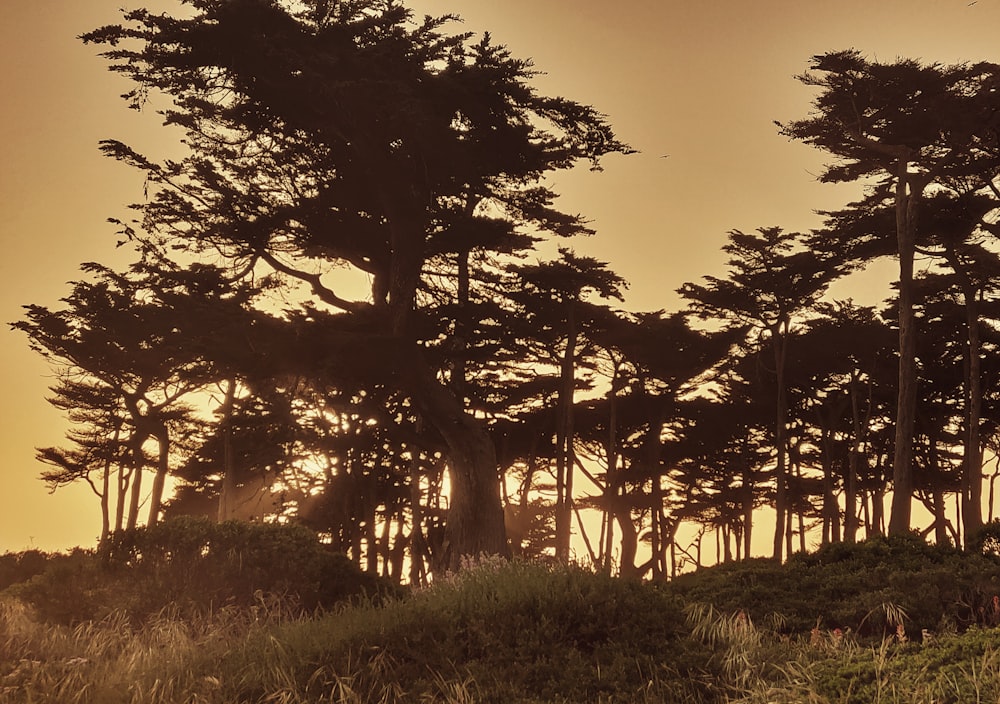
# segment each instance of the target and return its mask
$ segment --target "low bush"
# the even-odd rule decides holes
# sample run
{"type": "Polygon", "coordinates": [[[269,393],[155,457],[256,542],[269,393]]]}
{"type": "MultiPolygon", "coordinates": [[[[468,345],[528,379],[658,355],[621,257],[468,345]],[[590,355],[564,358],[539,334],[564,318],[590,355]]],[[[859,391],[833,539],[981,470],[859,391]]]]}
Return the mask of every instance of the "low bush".
{"type": "Polygon", "coordinates": [[[58,623],[99,620],[117,611],[125,612],[133,621],[141,621],[169,606],[189,614],[230,606],[253,608],[280,598],[283,607],[306,611],[365,595],[375,598],[395,591],[386,581],[358,569],[349,559],[323,545],[314,533],[299,525],[256,524],[233,521],[217,524],[204,519],[178,518],[155,526],[116,533],[100,553],[80,552],[52,562],[41,574],[11,588],[12,593],[35,607],[41,618],[58,623]]]}
{"type": "MultiPolygon", "coordinates": [[[[272,640],[262,640],[232,654],[224,666],[227,671],[248,672],[251,661],[282,660],[298,663],[296,682],[311,682],[305,701],[321,701],[347,682],[360,701],[452,701],[445,689],[464,686],[477,702],[704,701],[709,647],[690,639],[681,603],[665,589],[599,575],[580,568],[487,561],[379,608],[349,609],[314,621],[294,623],[277,635],[280,653],[272,640]]],[[[277,686],[263,670],[252,691],[230,692],[234,698],[252,700],[277,686]]]]}
{"type": "Polygon", "coordinates": [[[16,553],[7,553],[0,555],[0,591],[13,585],[27,580],[44,571],[51,560],[57,557],[38,550],[28,550],[16,553]]]}
{"type": "Polygon", "coordinates": [[[1000,623],[1000,560],[989,555],[963,552],[949,546],[932,546],[915,537],[876,538],[857,544],[835,544],[822,547],[814,553],[794,555],[784,566],[764,558],[722,565],[679,577],[671,586],[684,600],[709,603],[726,612],[744,611],[758,621],[773,613],[783,616],[785,633],[807,633],[818,624],[828,629],[850,630],[863,637],[885,637],[894,634],[900,624],[911,638],[919,638],[922,631],[963,630],[972,626],[992,626],[1000,623]]]}
{"type": "Polygon", "coordinates": [[[265,596],[280,592],[303,603],[328,604],[350,593],[386,593],[382,584],[324,548],[308,531],[289,526],[214,525],[194,521],[118,538],[103,555],[77,553],[48,561],[47,571],[9,590],[32,598],[33,610],[12,599],[0,599],[0,701],[143,702],[409,702],[414,701],[552,704],[573,702],[703,704],[830,702],[900,704],[1000,701],[1000,630],[991,627],[1000,615],[1000,596],[994,601],[999,562],[992,555],[932,547],[910,539],[829,546],[779,565],[765,559],[719,566],[661,585],[614,578],[573,567],[485,559],[394,599],[360,600],[310,614],[273,607],[289,603],[265,596]],[[86,621],[73,627],[38,622],[37,614],[62,622],[86,621]],[[181,595],[170,608],[149,612],[170,595],[181,595]],[[923,623],[937,624],[933,637],[920,638],[923,623]],[[89,620],[80,614],[104,615],[103,620],[89,620]]]}

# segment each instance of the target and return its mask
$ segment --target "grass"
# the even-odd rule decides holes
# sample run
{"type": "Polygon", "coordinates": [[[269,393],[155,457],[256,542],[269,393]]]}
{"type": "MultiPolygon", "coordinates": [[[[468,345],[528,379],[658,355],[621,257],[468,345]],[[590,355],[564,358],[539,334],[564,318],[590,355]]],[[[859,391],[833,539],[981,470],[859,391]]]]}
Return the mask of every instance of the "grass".
{"type": "MultiPolygon", "coordinates": [[[[901,604],[899,594],[855,595],[868,606],[864,613],[845,610],[842,604],[817,602],[810,626],[799,627],[801,594],[782,591],[785,577],[764,577],[759,563],[707,572],[698,580],[656,586],[594,574],[582,568],[485,561],[430,587],[390,600],[354,603],[307,615],[284,609],[281,600],[258,595],[254,606],[232,606],[196,615],[169,607],[139,624],[121,612],[73,626],[41,622],[36,612],[14,597],[0,598],[0,702],[140,703],[394,703],[399,702],[565,704],[570,702],[712,704],[807,702],[838,704],[1000,702],[1000,632],[986,624],[941,628],[922,638],[912,614],[944,624],[960,622],[933,611],[943,598],[937,591],[901,604]],[[740,605],[730,582],[752,581],[771,601],[740,605]],[[720,599],[704,599],[718,579],[720,599]],[[831,617],[856,619],[834,628],[831,617]],[[779,616],[791,604],[795,621],[779,616]]],[[[787,566],[818,585],[827,569],[844,601],[850,598],[849,580],[840,559],[787,566]]],[[[969,584],[955,585],[954,613],[967,613],[973,581],[984,578],[969,571],[969,584]]],[[[911,555],[899,562],[901,571],[920,569],[921,560],[911,555]]],[[[857,587],[865,589],[867,576],[858,574],[857,587]]]]}

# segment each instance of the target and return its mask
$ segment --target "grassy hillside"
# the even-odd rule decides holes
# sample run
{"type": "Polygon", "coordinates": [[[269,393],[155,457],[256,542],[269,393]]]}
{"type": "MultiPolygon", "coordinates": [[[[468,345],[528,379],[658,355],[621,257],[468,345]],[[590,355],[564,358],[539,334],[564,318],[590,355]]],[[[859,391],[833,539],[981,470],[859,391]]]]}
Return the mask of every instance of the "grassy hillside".
{"type": "Polygon", "coordinates": [[[836,546],[777,565],[761,560],[709,569],[660,586],[598,576],[581,568],[487,561],[430,587],[397,597],[328,607],[321,615],[295,615],[286,601],[259,591],[249,602],[196,611],[175,606],[138,620],[121,611],[70,625],[40,621],[40,611],[23,602],[33,591],[23,586],[0,602],[0,701],[117,702],[648,702],[707,703],[738,702],[934,703],[1000,701],[1000,560],[927,546],[915,541],[876,541],[856,546],[836,546]]]}

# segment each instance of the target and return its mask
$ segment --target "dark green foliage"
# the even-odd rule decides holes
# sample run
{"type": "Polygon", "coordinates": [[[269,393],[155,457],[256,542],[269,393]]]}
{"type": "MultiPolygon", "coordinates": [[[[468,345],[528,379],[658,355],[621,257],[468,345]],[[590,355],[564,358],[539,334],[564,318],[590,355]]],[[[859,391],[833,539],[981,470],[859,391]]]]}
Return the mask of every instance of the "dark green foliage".
{"type": "Polygon", "coordinates": [[[7,553],[0,555],[0,591],[12,585],[26,581],[43,571],[53,556],[37,550],[27,550],[17,553],[7,553]]]}
{"type": "Polygon", "coordinates": [[[205,519],[184,517],[151,527],[115,533],[101,555],[82,553],[54,562],[45,572],[15,589],[16,595],[33,605],[43,619],[66,623],[97,619],[121,610],[134,620],[142,620],[170,605],[189,613],[228,606],[249,607],[262,605],[274,597],[280,597],[284,605],[298,609],[311,610],[364,594],[375,598],[393,591],[383,580],[363,572],[345,557],[324,546],[313,532],[299,525],[242,523],[235,520],[216,524],[205,519]]]}
{"type": "Polygon", "coordinates": [[[861,648],[852,649],[839,658],[824,657],[814,664],[812,672],[815,690],[819,695],[844,704],[866,704],[877,701],[908,701],[907,692],[923,694],[921,701],[931,701],[937,704],[962,704],[966,702],[997,701],[1000,696],[1000,681],[996,677],[1000,660],[1000,634],[995,630],[973,629],[960,636],[949,636],[937,639],[930,645],[884,646],[876,650],[861,648]]]}
{"type": "Polygon", "coordinates": [[[982,526],[974,535],[970,536],[968,543],[968,549],[972,552],[980,552],[986,555],[1000,558],[1000,519],[996,519],[982,526]]]}
{"type": "MultiPolygon", "coordinates": [[[[676,692],[698,690],[695,675],[707,661],[708,649],[685,638],[686,626],[680,603],[667,589],[595,574],[580,568],[497,562],[477,566],[402,600],[381,607],[337,613],[307,624],[294,624],[279,636],[285,656],[297,660],[304,681],[321,669],[328,675],[313,678],[312,698],[329,693],[335,674],[351,672],[353,690],[378,702],[385,691],[406,692],[405,702],[438,695],[442,680],[475,683],[480,701],[500,702],[555,701],[641,701],[640,689],[667,680],[676,692]],[[636,699],[622,697],[625,692],[635,693],[636,699]]],[[[248,651],[236,655],[224,666],[242,671],[248,666],[235,661],[257,650],[252,643],[248,651]]]]}
{"type": "MultiPolygon", "coordinates": [[[[398,599],[365,602],[315,615],[256,617],[254,611],[230,608],[178,622],[178,610],[166,610],[137,630],[118,616],[72,629],[48,625],[32,630],[14,605],[0,601],[0,631],[15,634],[0,640],[0,665],[13,673],[3,681],[21,700],[62,701],[70,682],[83,693],[80,702],[201,701],[212,703],[282,701],[462,702],[564,704],[571,702],[713,704],[728,702],[837,702],[842,704],[997,701],[1000,696],[1000,630],[975,626],[958,633],[943,629],[922,642],[914,631],[907,640],[865,624],[851,633],[835,633],[829,613],[846,612],[852,600],[862,604],[923,592],[930,575],[955,568],[952,590],[966,594],[981,588],[997,569],[990,560],[906,538],[828,547],[794,559],[784,567],[761,559],[707,570],[674,583],[654,584],[606,576],[575,567],[487,560],[398,599]],[[758,616],[734,595],[741,590],[772,601],[752,607],[757,613],[799,609],[786,621],[758,616]],[[799,591],[821,590],[824,577],[837,582],[838,588],[800,599],[789,589],[803,579],[799,591]],[[882,594],[870,596],[874,572],[890,582],[882,594]],[[871,630],[873,638],[858,636],[858,630],[871,630]]],[[[142,574],[138,564],[205,559],[197,537],[207,526],[170,527],[170,550],[162,543],[146,544],[143,558],[130,542],[133,575],[142,574]]],[[[74,585],[88,571],[108,570],[94,556],[79,554],[52,563],[62,571],[44,575],[52,585],[74,585]]],[[[860,620],[876,625],[899,613],[881,606],[860,620]]],[[[965,605],[953,603],[943,616],[958,626],[965,605]]],[[[300,550],[296,530],[272,542],[300,550]]],[[[106,587],[123,595],[122,582],[107,581],[106,587]]],[[[918,600],[910,608],[916,613],[927,605],[918,600]]]]}
{"type": "Polygon", "coordinates": [[[794,555],[785,566],[763,559],[724,565],[677,578],[673,588],[689,601],[711,603],[723,611],[746,610],[756,621],[776,612],[785,619],[787,632],[807,632],[819,622],[825,628],[851,629],[862,636],[882,636],[896,631],[899,609],[906,614],[903,625],[908,633],[919,636],[922,629],[963,628],[975,625],[997,625],[1000,615],[992,597],[1000,594],[1000,562],[985,556],[963,553],[951,547],[932,546],[913,536],[888,539],[878,538],[857,544],[830,544],[813,553],[794,555]]]}

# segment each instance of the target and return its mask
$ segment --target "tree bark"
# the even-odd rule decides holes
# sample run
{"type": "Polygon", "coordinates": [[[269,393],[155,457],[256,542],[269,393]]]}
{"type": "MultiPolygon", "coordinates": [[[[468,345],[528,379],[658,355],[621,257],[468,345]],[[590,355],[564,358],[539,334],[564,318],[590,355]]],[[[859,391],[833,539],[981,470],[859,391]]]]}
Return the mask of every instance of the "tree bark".
{"type": "Polygon", "coordinates": [[[573,406],[575,386],[575,359],[577,335],[575,313],[575,301],[571,299],[567,301],[567,320],[566,345],[561,362],[561,382],[559,396],[559,420],[557,436],[556,479],[556,560],[565,563],[569,562],[572,515],[573,472],[574,468],[573,455],[573,406]]]}
{"type": "Polygon", "coordinates": [[[510,557],[506,536],[500,489],[499,471],[492,439],[480,421],[466,412],[460,400],[440,382],[415,345],[402,363],[407,388],[426,421],[436,428],[448,445],[448,465],[451,490],[441,567],[453,570],[459,568],[463,557],[473,557],[485,554],[510,557]]]}
{"type": "Polygon", "coordinates": [[[980,322],[978,292],[955,250],[950,247],[946,250],[948,261],[960,280],[966,317],[967,339],[967,359],[965,385],[965,430],[961,490],[963,529],[966,544],[983,527],[982,504],[983,479],[980,428],[982,407],[980,322]]]}
{"type": "Polygon", "coordinates": [[[909,533],[911,517],[911,499],[914,486],[912,460],[917,395],[916,328],[914,309],[914,294],[915,214],[920,191],[911,180],[908,171],[908,156],[900,156],[897,160],[896,193],[895,197],[897,242],[899,261],[899,301],[898,305],[899,349],[898,389],[893,462],[893,491],[888,529],[889,536],[909,533]]]}
{"type": "Polygon", "coordinates": [[[847,475],[845,479],[845,500],[844,539],[846,543],[852,544],[856,542],[858,527],[858,482],[860,463],[862,456],[862,428],[858,390],[858,371],[852,371],[850,383],[850,390],[853,434],[848,461],[847,475]]]}
{"type": "Polygon", "coordinates": [[[149,515],[147,521],[147,526],[153,526],[158,523],[161,510],[166,478],[169,470],[169,456],[170,444],[169,431],[165,424],[161,424],[154,436],[156,438],[158,447],[157,466],[151,491],[149,515]]]}
{"type": "Polygon", "coordinates": [[[741,491],[742,497],[743,527],[743,554],[749,558],[751,552],[753,528],[754,506],[754,484],[753,469],[749,460],[744,460],[743,471],[743,479],[741,491]]]}
{"type": "Polygon", "coordinates": [[[223,459],[222,466],[222,477],[217,515],[217,521],[221,523],[233,517],[236,483],[233,453],[233,420],[236,386],[236,380],[232,377],[228,382],[227,388],[222,406],[223,459]]]}
{"type": "Polygon", "coordinates": [[[610,575],[614,540],[614,508],[619,500],[619,486],[617,466],[618,461],[617,446],[617,391],[618,369],[616,365],[615,375],[612,379],[608,393],[609,411],[607,445],[606,453],[607,457],[607,471],[605,483],[605,499],[604,516],[605,530],[601,550],[603,570],[610,575]]]}
{"type": "MultiPolygon", "coordinates": [[[[789,511],[787,476],[787,453],[786,428],[787,416],[785,386],[785,372],[787,321],[782,320],[771,328],[772,344],[775,364],[776,384],[775,447],[777,454],[775,472],[776,491],[775,498],[776,521],[773,542],[773,559],[781,562],[786,535],[786,515],[789,511]]],[[[790,545],[790,532],[787,537],[790,545]]]]}
{"type": "Polygon", "coordinates": [[[138,524],[138,518],[141,500],[141,489],[143,470],[142,441],[135,441],[134,439],[131,450],[133,467],[130,478],[130,487],[129,508],[126,523],[126,530],[134,530],[138,524]]]}

